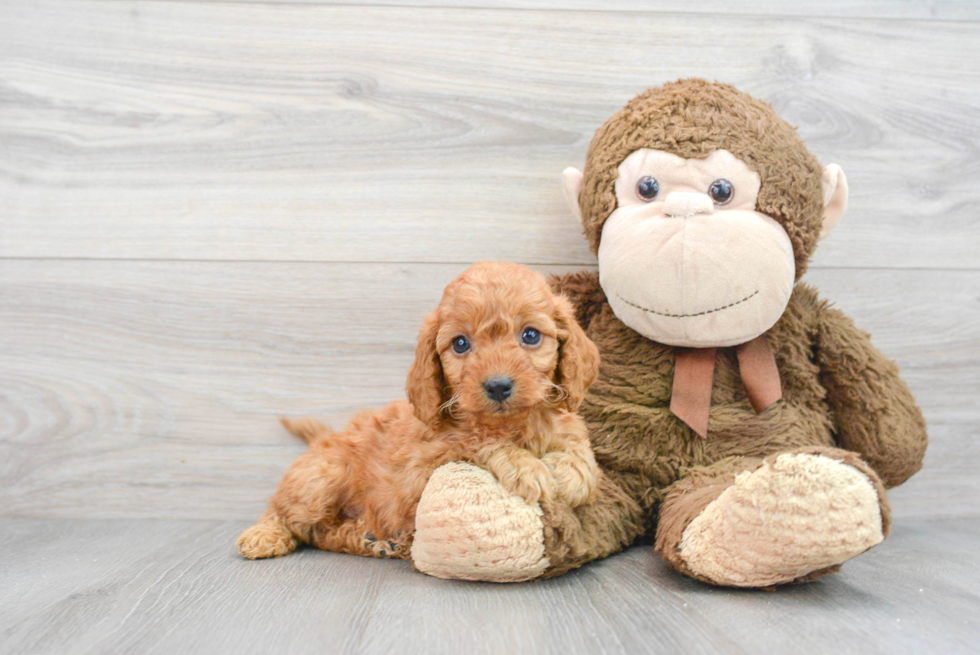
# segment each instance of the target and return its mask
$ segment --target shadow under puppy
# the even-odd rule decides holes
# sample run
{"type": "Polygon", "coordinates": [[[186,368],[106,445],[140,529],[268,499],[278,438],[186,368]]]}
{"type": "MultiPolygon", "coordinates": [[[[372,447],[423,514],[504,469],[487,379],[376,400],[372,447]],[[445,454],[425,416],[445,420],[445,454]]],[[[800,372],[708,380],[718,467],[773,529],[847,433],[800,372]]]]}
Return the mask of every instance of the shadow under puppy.
{"type": "Polygon", "coordinates": [[[283,420],[285,427],[308,442],[310,449],[289,468],[262,518],[239,537],[236,548],[250,559],[280,556],[291,552],[302,542],[327,550],[370,556],[409,558],[418,502],[433,470],[448,462],[469,461],[490,471],[506,489],[533,504],[560,501],[574,507],[593,501],[599,475],[585,424],[576,412],[598,370],[599,352],[579,326],[569,300],[553,293],[543,276],[515,263],[484,262],[472,266],[446,287],[440,305],[424,320],[406,387],[408,401],[397,401],[380,410],[366,410],[354,416],[343,432],[335,432],[311,419],[283,420]]]}

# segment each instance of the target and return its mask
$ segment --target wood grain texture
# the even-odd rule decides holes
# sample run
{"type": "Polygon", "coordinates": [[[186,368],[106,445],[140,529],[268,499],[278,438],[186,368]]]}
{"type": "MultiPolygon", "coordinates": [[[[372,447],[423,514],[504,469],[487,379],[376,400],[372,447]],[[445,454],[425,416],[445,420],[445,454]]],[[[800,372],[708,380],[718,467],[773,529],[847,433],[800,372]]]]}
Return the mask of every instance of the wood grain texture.
{"type": "MultiPolygon", "coordinates": [[[[50,261],[6,260],[0,268],[0,516],[126,518],[251,518],[259,514],[285,468],[304,448],[277,425],[276,416],[315,414],[339,427],[354,411],[403,397],[404,376],[413,357],[417,327],[462,265],[433,265],[50,261]]],[[[879,271],[819,270],[807,278],[874,335],[875,344],[898,361],[929,421],[932,440],[925,470],[894,495],[897,515],[979,516],[980,414],[974,400],[980,396],[980,306],[976,293],[980,271],[879,271]]],[[[564,267],[541,267],[544,272],[563,271],[564,267]]]]}
{"type": "Polygon", "coordinates": [[[8,0],[0,4],[0,518],[0,653],[685,653],[969,653],[980,639],[980,407],[980,215],[975,211],[980,163],[980,22],[980,2],[902,0],[701,2],[602,0],[385,0],[192,1],[8,0]],[[259,514],[282,473],[304,447],[277,425],[279,415],[315,415],[340,426],[355,410],[400,397],[418,326],[449,280],[473,261],[490,258],[535,263],[546,273],[595,265],[561,197],[559,173],[567,165],[581,166],[591,134],[605,118],[641,89],[692,74],[727,81],[774,103],[825,163],[838,162],[850,177],[851,206],[837,232],[819,248],[807,279],[870,332],[879,348],[898,361],[928,420],[931,441],[924,470],[890,494],[896,523],[892,537],[830,578],[772,593],[711,588],[668,571],[647,545],[536,585],[448,583],[415,573],[408,564],[305,550],[278,561],[248,562],[234,554],[233,538],[259,514]]]}
{"type": "MultiPolygon", "coordinates": [[[[0,17],[0,257],[155,258],[159,259],[462,262],[491,258],[540,263],[589,264],[594,262],[560,195],[559,173],[567,165],[581,166],[588,142],[599,123],[639,90],[676,77],[697,75],[729,81],[768,101],[800,130],[818,157],[839,163],[849,174],[852,207],[835,235],[817,253],[814,266],[976,269],[980,232],[974,194],[980,166],[980,24],[970,22],[814,19],[757,15],[501,10],[201,2],[16,1],[4,2],[0,17]]],[[[915,5],[929,14],[939,3],[915,5]]]]}
{"type": "Polygon", "coordinates": [[[676,0],[383,0],[217,0],[232,2],[252,2],[262,4],[295,4],[411,7],[509,9],[568,11],[609,11],[639,13],[673,13],[719,15],[745,15],[852,18],[940,20],[980,20],[980,8],[974,0],[945,0],[933,1],[911,0],[827,0],[820,2],[800,2],[796,0],[752,0],[734,3],[723,0],[703,0],[693,3],[676,0]]]}
{"type": "Polygon", "coordinates": [[[980,552],[974,547],[980,535],[978,524],[918,521],[898,526],[887,542],[847,564],[839,575],[771,593],[712,588],[668,571],[649,546],[639,547],[555,579],[533,584],[501,585],[444,581],[414,572],[408,562],[375,560],[306,549],[273,561],[247,561],[237,556],[231,545],[243,522],[14,520],[1,520],[0,652],[79,654],[116,653],[370,653],[441,654],[472,653],[611,654],[656,653],[838,653],[842,655],[975,652],[980,612],[980,552]]]}

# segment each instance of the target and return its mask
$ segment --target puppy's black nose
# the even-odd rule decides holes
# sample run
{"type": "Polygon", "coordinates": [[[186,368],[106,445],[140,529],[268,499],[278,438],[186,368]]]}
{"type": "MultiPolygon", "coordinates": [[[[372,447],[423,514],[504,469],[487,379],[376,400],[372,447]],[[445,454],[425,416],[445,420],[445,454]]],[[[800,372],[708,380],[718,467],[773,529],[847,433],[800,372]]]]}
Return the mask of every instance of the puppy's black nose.
{"type": "Polygon", "coordinates": [[[484,388],[487,396],[492,400],[496,402],[501,403],[507,399],[511,395],[513,388],[513,382],[511,378],[500,376],[493,376],[485,381],[484,388]]]}

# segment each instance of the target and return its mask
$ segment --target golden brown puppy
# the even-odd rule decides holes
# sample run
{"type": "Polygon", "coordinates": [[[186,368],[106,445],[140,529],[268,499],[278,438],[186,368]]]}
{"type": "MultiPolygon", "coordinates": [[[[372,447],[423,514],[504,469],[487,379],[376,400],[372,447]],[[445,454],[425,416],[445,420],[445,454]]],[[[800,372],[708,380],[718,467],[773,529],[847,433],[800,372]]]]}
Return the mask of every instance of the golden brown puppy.
{"type": "Polygon", "coordinates": [[[301,541],[327,550],[372,556],[408,558],[418,502],[433,470],[450,461],[468,461],[490,470],[507,489],[533,503],[549,504],[557,498],[574,507],[594,500],[598,473],[585,425],[576,412],[598,369],[599,353],[576,322],[570,301],[553,293],[542,275],[512,263],[482,262],[468,269],[447,287],[438,308],[426,318],[419,335],[416,358],[407,376],[407,401],[397,401],[378,411],[365,411],[354,416],[345,430],[336,434],[313,420],[283,421],[286,428],[310,443],[310,449],[289,468],[261,520],[238,537],[237,548],[243,556],[253,559],[289,554],[301,541]]]}

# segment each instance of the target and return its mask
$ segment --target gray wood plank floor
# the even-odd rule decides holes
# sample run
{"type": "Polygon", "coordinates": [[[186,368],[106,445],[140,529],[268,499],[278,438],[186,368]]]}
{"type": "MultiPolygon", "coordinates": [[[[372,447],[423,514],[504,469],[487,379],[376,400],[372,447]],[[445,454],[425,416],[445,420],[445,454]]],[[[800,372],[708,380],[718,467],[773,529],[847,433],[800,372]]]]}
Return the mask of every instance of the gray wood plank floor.
{"type": "Polygon", "coordinates": [[[8,0],[0,4],[0,580],[0,653],[388,653],[869,653],[978,652],[980,640],[980,236],[980,3],[972,1],[856,0],[849,2],[618,0],[199,0],[8,0]],[[440,581],[414,572],[408,564],[307,551],[273,562],[246,562],[232,550],[235,535],[260,513],[279,476],[303,447],[276,425],[278,415],[314,414],[339,426],[357,409],[400,398],[419,323],[450,279],[474,260],[503,258],[554,273],[596,265],[562,198],[559,177],[564,166],[581,166],[592,131],[627,99],[648,86],[688,75],[728,81],[775,104],[824,163],[838,162],[848,174],[852,203],[838,230],[819,248],[806,279],[850,315],[901,368],[927,417],[931,442],[923,471],[892,493],[894,536],[829,579],[772,593],[713,589],[669,572],[646,545],[545,583],[504,586],[440,581]]]}
{"type": "Polygon", "coordinates": [[[905,521],[885,544],[847,564],[841,574],[810,584],[769,592],[711,588],[669,571],[648,546],[640,546],[556,579],[539,583],[504,585],[442,581],[413,572],[408,562],[376,560],[306,549],[279,560],[253,562],[238,558],[230,543],[246,523],[144,520],[114,521],[28,520],[0,519],[0,573],[4,582],[0,589],[0,652],[9,653],[408,653],[540,653],[544,654],[709,653],[975,653],[980,609],[980,551],[976,547],[980,532],[976,522],[905,521]]]}

